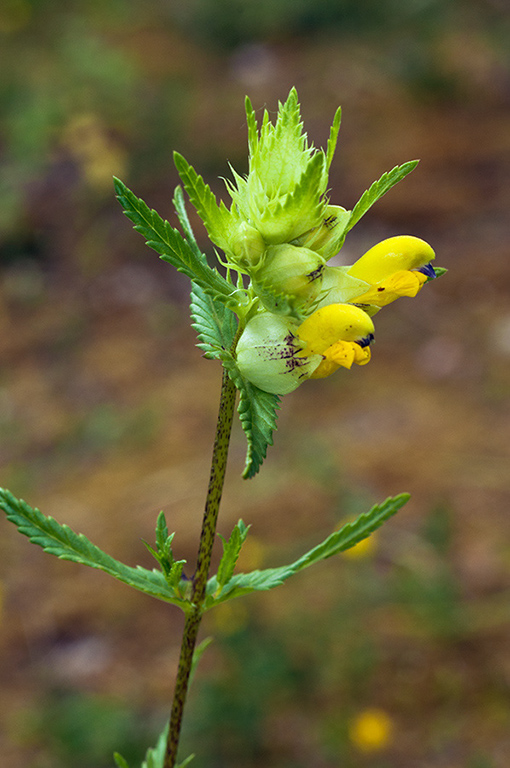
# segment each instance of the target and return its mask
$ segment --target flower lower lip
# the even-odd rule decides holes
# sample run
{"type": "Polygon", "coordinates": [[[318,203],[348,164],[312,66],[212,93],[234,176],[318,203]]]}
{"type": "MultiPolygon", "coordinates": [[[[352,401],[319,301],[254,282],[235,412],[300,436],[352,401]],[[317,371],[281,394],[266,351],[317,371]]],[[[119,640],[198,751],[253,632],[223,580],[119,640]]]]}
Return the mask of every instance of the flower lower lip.
{"type": "Polygon", "coordinates": [[[436,276],[434,269],[430,263],[427,264],[420,267],[415,270],[424,274],[428,277],[432,279],[434,279],[436,276]]]}

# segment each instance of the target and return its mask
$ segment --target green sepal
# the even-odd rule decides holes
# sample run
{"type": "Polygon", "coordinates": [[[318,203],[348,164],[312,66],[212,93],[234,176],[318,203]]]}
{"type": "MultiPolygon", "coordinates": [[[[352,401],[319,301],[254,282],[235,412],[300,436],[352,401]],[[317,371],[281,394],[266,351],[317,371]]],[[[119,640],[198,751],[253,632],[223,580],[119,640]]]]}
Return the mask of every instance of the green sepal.
{"type": "Polygon", "coordinates": [[[263,391],[245,379],[238,370],[233,359],[224,361],[229,374],[240,394],[238,411],[242,427],[247,439],[247,452],[243,477],[249,479],[256,475],[266,456],[268,446],[273,445],[273,432],[276,428],[277,412],[279,407],[280,397],[263,391]]]}
{"type": "Polygon", "coordinates": [[[182,596],[180,587],[183,568],[187,561],[183,560],[176,561],[173,556],[172,543],[175,533],[169,534],[164,513],[162,510],[158,516],[156,528],[156,550],[146,542],[143,542],[149,551],[159,564],[165,578],[171,589],[181,596],[182,596]]]}
{"type": "Polygon", "coordinates": [[[228,254],[231,250],[230,245],[240,222],[235,206],[229,210],[222,201],[218,204],[215,196],[203,179],[179,152],[174,152],[174,163],[192,204],[202,220],[212,241],[228,254]]]}
{"type": "Polygon", "coordinates": [[[190,311],[192,318],[192,327],[196,330],[198,338],[198,347],[204,351],[204,357],[211,359],[224,359],[228,355],[233,343],[237,329],[237,320],[235,314],[229,309],[211,296],[206,294],[196,283],[192,283],[190,311]]]}
{"type": "Polygon", "coordinates": [[[6,513],[7,519],[16,525],[20,533],[28,537],[31,542],[40,546],[45,551],[61,559],[71,561],[101,570],[127,585],[161,600],[177,605],[186,612],[192,607],[189,601],[184,599],[171,588],[162,572],[155,570],[150,571],[140,566],[132,567],[118,561],[98,548],[82,534],[78,534],[66,525],[62,525],[52,518],[44,515],[36,508],[32,508],[25,502],[17,498],[7,490],[0,488],[0,507],[6,513]]]}
{"type": "Polygon", "coordinates": [[[449,269],[441,267],[435,267],[434,265],[435,278],[434,277],[430,277],[427,281],[428,282],[437,278],[441,277],[447,273],[449,269]]]}
{"type": "Polygon", "coordinates": [[[291,576],[317,562],[324,560],[350,548],[369,536],[400,509],[409,500],[409,494],[404,493],[395,497],[391,497],[381,504],[373,507],[369,512],[361,514],[355,521],[347,523],[339,530],[333,533],[324,541],[287,566],[254,571],[246,574],[238,574],[232,577],[224,586],[220,587],[216,576],[212,577],[208,583],[205,605],[206,610],[217,604],[233,598],[256,591],[263,591],[271,589],[281,584],[291,576]]]}
{"type": "Polygon", "coordinates": [[[216,576],[219,587],[223,587],[232,577],[242,546],[247,537],[250,526],[246,526],[241,518],[234,528],[228,541],[220,533],[219,535],[222,540],[223,546],[223,553],[216,576]]]}
{"type": "Polygon", "coordinates": [[[144,236],[146,240],[146,244],[157,252],[163,260],[171,264],[179,271],[187,275],[205,291],[219,301],[228,306],[236,306],[236,300],[232,295],[234,287],[214,269],[209,266],[203,257],[199,256],[183,236],[166,221],[162,219],[156,211],[149,209],[145,202],[136,196],[119,179],[113,178],[116,192],[125,214],[134,223],[134,229],[144,236]]]}
{"type": "Polygon", "coordinates": [[[419,162],[418,160],[414,160],[395,167],[390,171],[385,173],[366,190],[353,208],[346,232],[350,231],[375,202],[394,186],[412,172],[419,162]]]}
{"type": "Polygon", "coordinates": [[[303,312],[304,300],[289,293],[281,293],[277,292],[269,281],[253,279],[252,284],[253,289],[263,305],[268,311],[278,315],[292,317],[300,322],[304,319],[305,313],[303,312]]]}

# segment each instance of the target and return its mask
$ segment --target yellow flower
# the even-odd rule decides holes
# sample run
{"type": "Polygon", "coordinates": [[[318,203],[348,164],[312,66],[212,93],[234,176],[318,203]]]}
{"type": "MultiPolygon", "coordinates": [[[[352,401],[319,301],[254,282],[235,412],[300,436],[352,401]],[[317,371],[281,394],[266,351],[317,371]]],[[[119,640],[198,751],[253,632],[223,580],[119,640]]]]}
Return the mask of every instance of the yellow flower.
{"type": "Polygon", "coordinates": [[[348,275],[364,281],[371,286],[367,291],[352,299],[358,304],[368,304],[380,308],[402,296],[415,297],[428,279],[436,277],[431,263],[435,257],[434,251],[424,240],[411,236],[403,235],[384,240],[373,247],[348,269],[348,275]]]}
{"type": "Polygon", "coordinates": [[[350,368],[355,363],[359,365],[366,364],[370,359],[369,345],[373,339],[374,326],[370,317],[360,308],[347,304],[332,304],[317,310],[303,322],[268,312],[261,312],[249,321],[238,343],[236,353],[238,367],[243,376],[264,391],[282,395],[291,392],[308,378],[322,378],[330,375],[340,367],[350,368]]]}
{"type": "Polygon", "coordinates": [[[349,731],[351,740],[356,747],[361,751],[366,752],[373,752],[381,750],[387,747],[391,742],[394,728],[393,721],[384,710],[376,708],[363,710],[351,723],[349,731]]]}
{"type": "Polygon", "coordinates": [[[364,365],[370,361],[370,350],[369,345],[374,337],[374,328],[373,323],[369,316],[357,307],[346,304],[332,304],[317,310],[299,326],[298,333],[300,340],[307,343],[302,355],[313,355],[320,354],[323,358],[319,365],[311,374],[310,378],[323,378],[330,375],[340,367],[351,368],[353,364],[364,365]]]}

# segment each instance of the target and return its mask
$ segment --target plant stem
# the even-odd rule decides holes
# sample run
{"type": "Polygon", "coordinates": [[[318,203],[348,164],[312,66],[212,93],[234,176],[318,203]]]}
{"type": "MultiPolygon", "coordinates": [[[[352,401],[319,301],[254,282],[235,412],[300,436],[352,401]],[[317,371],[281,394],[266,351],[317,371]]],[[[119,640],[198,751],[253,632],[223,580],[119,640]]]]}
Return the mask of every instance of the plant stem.
{"type": "Polygon", "coordinates": [[[236,388],[224,368],[217,425],[213,451],[210,477],[205,507],[192,595],[193,610],[187,615],[183,635],[178,669],[170,720],[165,759],[163,768],[174,768],[176,760],[184,707],[190,679],[194,651],[202,615],[208,576],[215,536],[217,522],[227,463],[229,445],[236,399],[236,388]]]}

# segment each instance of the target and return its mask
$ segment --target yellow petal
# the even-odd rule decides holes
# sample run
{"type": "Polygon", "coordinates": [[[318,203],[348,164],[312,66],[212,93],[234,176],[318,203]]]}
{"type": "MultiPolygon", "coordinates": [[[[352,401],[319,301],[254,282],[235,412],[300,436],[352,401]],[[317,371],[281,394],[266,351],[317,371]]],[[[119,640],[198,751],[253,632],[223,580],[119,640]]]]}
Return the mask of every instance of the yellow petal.
{"type": "Polygon", "coordinates": [[[427,276],[420,272],[415,271],[399,270],[386,279],[384,279],[372,286],[370,290],[353,300],[357,303],[370,304],[375,305],[380,307],[385,306],[402,296],[415,297],[423,285],[427,280],[427,276]]]}
{"type": "Polygon", "coordinates": [[[432,261],[435,257],[435,253],[429,244],[416,237],[404,235],[387,239],[375,245],[358,260],[349,270],[349,274],[372,284],[378,283],[398,271],[403,270],[407,271],[417,269],[432,261]]]}
{"type": "Polygon", "coordinates": [[[354,363],[359,365],[363,365],[369,362],[371,357],[370,348],[361,346],[355,342],[337,341],[322,353],[324,358],[312,374],[310,378],[324,378],[332,374],[340,367],[350,369],[354,363]]]}
{"type": "Polygon", "coordinates": [[[367,314],[357,307],[347,304],[331,304],[317,310],[304,321],[298,328],[298,336],[306,345],[305,354],[324,354],[329,347],[339,341],[359,341],[374,333],[373,322],[367,314]]]}

